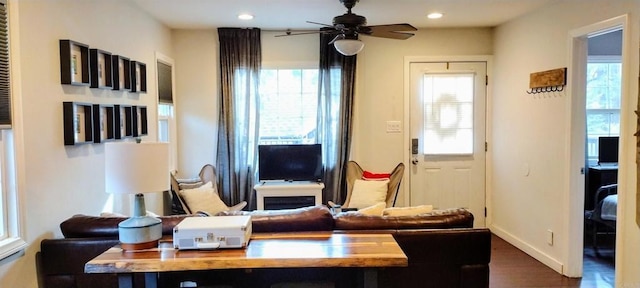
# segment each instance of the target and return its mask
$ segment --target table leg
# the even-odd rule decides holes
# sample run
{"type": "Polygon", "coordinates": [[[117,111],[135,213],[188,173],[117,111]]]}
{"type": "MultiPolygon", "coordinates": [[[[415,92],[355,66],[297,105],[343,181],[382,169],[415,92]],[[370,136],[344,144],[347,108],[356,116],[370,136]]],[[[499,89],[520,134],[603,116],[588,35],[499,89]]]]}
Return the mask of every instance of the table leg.
{"type": "Polygon", "coordinates": [[[363,287],[366,288],[377,288],[378,286],[377,272],[377,268],[365,268],[363,272],[363,287]]]}
{"type": "Polygon", "coordinates": [[[118,275],[118,282],[119,288],[133,288],[133,274],[131,273],[121,273],[119,274],[118,275]]]}
{"type": "Polygon", "coordinates": [[[158,284],[157,286],[158,273],[150,272],[146,273],[145,274],[145,288],[157,288],[158,284]]]}
{"type": "MultiPolygon", "coordinates": [[[[118,276],[118,282],[119,288],[134,288],[134,280],[133,273],[119,273],[118,276]]],[[[157,273],[151,272],[147,272],[149,273],[144,273],[144,288],[157,288],[157,273]]]]}

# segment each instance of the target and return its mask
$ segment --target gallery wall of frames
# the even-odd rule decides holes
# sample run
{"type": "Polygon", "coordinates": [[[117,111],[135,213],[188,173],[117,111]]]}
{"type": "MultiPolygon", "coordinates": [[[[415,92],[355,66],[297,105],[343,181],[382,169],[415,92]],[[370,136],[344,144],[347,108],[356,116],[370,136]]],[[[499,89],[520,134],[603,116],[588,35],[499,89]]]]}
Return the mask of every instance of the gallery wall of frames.
{"type": "MultiPolygon", "coordinates": [[[[143,62],[133,60],[122,55],[115,55],[102,49],[92,48],[88,45],[71,40],[60,40],[60,66],[61,84],[77,86],[86,86],[97,89],[105,89],[135,93],[147,93],[146,66],[143,62]]],[[[143,106],[116,104],[102,104],[78,102],[63,102],[64,140],[64,145],[72,145],[90,143],[101,143],[107,141],[144,136],[148,134],[147,119],[147,107],[143,106]]]]}

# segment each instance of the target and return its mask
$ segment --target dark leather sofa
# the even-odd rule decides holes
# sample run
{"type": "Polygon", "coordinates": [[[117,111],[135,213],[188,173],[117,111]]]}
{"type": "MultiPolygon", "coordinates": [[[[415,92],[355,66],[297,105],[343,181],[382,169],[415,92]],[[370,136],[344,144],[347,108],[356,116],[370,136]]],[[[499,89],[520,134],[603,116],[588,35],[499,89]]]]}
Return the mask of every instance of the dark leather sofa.
{"type": "MultiPolygon", "coordinates": [[[[387,217],[369,216],[347,213],[332,215],[326,207],[318,206],[297,209],[253,212],[235,211],[224,215],[251,214],[253,233],[312,231],[333,231],[337,233],[391,233],[408,257],[409,267],[379,269],[378,274],[379,287],[489,287],[489,266],[491,250],[491,235],[489,229],[473,228],[473,215],[465,209],[442,210],[415,216],[387,217]]],[[[36,255],[39,288],[84,287],[98,288],[105,287],[117,287],[117,277],[113,274],[83,274],[84,263],[118,243],[117,224],[124,218],[77,215],[62,222],[60,226],[64,238],[42,240],[40,250],[36,255]]],[[[286,282],[330,280],[337,287],[358,287],[356,274],[360,273],[358,269],[332,268],[303,268],[299,269],[272,269],[193,271],[160,274],[159,285],[163,287],[178,287],[181,281],[190,280],[207,285],[222,284],[237,287],[267,287],[275,283],[286,282]]],[[[185,217],[191,216],[162,216],[163,234],[171,236],[173,227],[185,217]]]]}

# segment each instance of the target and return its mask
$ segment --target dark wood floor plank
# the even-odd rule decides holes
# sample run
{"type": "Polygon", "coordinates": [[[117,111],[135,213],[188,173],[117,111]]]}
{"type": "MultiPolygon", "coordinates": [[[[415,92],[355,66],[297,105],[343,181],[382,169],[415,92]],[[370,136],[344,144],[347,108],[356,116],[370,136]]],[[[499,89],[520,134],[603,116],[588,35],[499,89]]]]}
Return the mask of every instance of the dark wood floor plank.
{"type": "Polygon", "coordinates": [[[615,274],[613,256],[613,250],[600,250],[601,257],[596,257],[594,251],[589,247],[585,247],[583,274],[583,278],[571,278],[563,276],[500,238],[494,235],[492,239],[492,253],[490,267],[490,288],[499,288],[533,287],[556,288],[613,288],[615,285],[614,276],[615,274]]]}

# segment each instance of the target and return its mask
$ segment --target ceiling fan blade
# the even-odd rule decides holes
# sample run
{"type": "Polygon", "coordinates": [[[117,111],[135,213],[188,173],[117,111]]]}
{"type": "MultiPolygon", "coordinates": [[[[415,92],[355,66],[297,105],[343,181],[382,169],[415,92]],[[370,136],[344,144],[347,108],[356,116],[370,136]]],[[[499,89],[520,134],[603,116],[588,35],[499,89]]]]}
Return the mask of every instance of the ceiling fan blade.
{"type": "Polygon", "coordinates": [[[295,31],[297,32],[286,31],[285,34],[282,34],[276,35],[273,37],[283,37],[290,36],[303,35],[312,34],[327,33],[319,30],[315,30],[313,31],[295,31]]]}
{"type": "Polygon", "coordinates": [[[375,37],[387,38],[404,40],[416,35],[412,33],[402,32],[400,31],[417,31],[417,29],[411,25],[406,23],[404,24],[396,24],[382,25],[366,26],[360,27],[359,32],[362,34],[375,37]]]}
{"type": "Polygon", "coordinates": [[[319,25],[327,27],[333,27],[333,25],[326,24],[317,22],[310,21],[306,21],[307,23],[319,25]]]}

